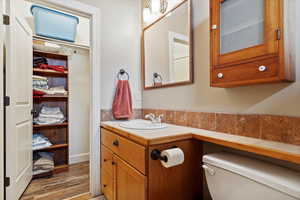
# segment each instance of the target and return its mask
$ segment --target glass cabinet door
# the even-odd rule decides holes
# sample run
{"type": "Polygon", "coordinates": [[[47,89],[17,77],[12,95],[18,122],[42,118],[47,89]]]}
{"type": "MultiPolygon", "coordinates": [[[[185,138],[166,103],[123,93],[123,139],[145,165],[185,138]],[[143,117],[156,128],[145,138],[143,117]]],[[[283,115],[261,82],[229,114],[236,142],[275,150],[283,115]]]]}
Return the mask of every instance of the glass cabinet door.
{"type": "Polygon", "coordinates": [[[265,36],[265,8],[266,4],[265,0],[220,0],[220,53],[221,55],[234,52],[240,50],[259,45],[264,44],[265,36]]]}

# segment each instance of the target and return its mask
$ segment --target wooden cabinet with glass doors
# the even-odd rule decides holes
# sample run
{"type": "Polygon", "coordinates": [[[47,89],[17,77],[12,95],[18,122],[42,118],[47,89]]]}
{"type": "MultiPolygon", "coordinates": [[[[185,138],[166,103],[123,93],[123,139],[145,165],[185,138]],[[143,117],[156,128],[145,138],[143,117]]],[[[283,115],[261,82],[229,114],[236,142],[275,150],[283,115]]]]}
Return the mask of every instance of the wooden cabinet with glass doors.
{"type": "Polygon", "coordinates": [[[211,87],[232,87],[255,84],[288,81],[294,81],[294,71],[292,65],[285,62],[285,51],[284,20],[284,0],[210,0],[211,30],[211,87]]]}

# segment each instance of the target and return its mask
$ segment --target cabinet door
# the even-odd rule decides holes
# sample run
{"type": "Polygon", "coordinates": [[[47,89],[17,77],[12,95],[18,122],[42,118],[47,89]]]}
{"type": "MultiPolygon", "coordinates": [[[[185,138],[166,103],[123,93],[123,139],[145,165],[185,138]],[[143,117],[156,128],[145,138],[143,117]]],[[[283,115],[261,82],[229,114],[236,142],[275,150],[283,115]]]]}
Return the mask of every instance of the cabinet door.
{"type": "Polygon", "coordinates": [[[116,200],[145,200],[146,198],[146,185],[147,187],[146,177],[135,169],[130,166],[122,160],[116,156],[114,156],[114,159],[116,163],[115,177],[116,185],[116,200]]]}
{"type": "Polygon", "coordinates": [[[114,200],[114,164],[115,164],[113,160],[113,153],[103,145],[101,145],[101,175],[102,191],[105,196],[107,200],[114,200]]]}
{"type": "Polygon", "coordinates": [[[164,144],[156,145],[149,147],[148,158],[148,171],[149,169],[148,178],[148,200],[198,200],[202,199],[203,190],[202,187],[202,179],[203,181],[202,172],[202,143],[194,140],[185,140],[164,144]],[[178,166],[167,168],[163,167],[159,160],[153,160],[151,157],[151,152],[156,149],[161,151],[175,147],[181,148],[185,155],[184,163],[178,166]]]}
{"type": "Polygon", "coordinates": [[[281,26],[280,22],[281,16],[281,12],[282,0],[211,0],[211,27],[212,63],[214,67],[222,67],[227,64],[243,60],[251,59],[262,56],[269,55],[277,55],[279,50],[279,40],[281,26]]]}

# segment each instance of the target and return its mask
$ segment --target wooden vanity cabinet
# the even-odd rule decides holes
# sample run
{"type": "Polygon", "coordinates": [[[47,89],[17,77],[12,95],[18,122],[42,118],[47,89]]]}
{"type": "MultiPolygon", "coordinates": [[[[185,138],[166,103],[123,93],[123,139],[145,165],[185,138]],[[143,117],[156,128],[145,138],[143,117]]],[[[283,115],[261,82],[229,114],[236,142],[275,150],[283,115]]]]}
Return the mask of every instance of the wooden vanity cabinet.
{"type": "Polygon", "coordinates": [[[146,156],[145,147],[129,140],[114,133],[104,129],[103,128],[101,136],[102,140],[101,149],[101,170],[102,190],[107,200],[146,200],[147,180],[145,174],[145,158],[146,156]]]}
{"type": "Polygon", "coordinates": [[[185,160],[183,164],[175,167],[170,168],[166,168],[161,165],[160,161],[149,159],[148,162],[149,171],[148,186],[149,193],[148,194],[149,200],[202,200],[202,191],[203,193],[202,184],[203,177],[202,170],[202,143],[198,141],[188,139],[190,140],[185,140],[151,146],[149,148],[149,157],[151,156],[151,152],[155,149],[157,149],[161,151],[175,147],[178,147],[183,150],[185,156],[185,160]]]}
{"type": "Polygon", "coordinates": [[[198,200],[202,199],[202,152],[202,143],[195,140],[189,139],[173,142],[166,142],[165,144],[151,145],[142,145],[130,140],[129,138],[121,136],[102,127],[101,132],[101,170],[102,190],[107,200],[172,200],[180,200],[185,199],[198,200]],[[170,168],[165,168],[161,165],[160,161],[151,159],[151,153],[155,148],[161,151],[174,147],[178,147],[182,149],[185,155],[185,162],[181,165],[170,168]]]}
{"type": "Polygon", "coordinates": [[[116,163],[115,174],[115,190],[116,200],[146,200],[146,193],[147,185],[146,176],[145,176],[121,159],[116,156],[114,158],[116,163]]]}
{"type": "Polygon", "coordinates": [[[284,39],[285,41],[283,24],[284,18],[283,12],[284,8],[284,0],[261,0],[257,1],[237,0],[210,0],[211,38],[211,87],[234,87],[238,86],[265,83],[287,81],[294,81],[294,72],[292,65],[286,63],[285,58],[284,39]]]}

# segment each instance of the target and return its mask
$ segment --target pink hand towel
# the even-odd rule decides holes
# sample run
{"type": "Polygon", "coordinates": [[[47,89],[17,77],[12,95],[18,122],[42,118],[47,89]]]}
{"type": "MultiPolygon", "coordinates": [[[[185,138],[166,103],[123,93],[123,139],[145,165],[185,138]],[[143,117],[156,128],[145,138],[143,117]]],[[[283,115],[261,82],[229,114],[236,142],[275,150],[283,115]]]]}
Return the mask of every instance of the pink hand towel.
{"type": "Polygon", "coordinates": [[[130,87],[129,82],[128,80],[119,80],[118,83],[114,100],[113,105],[113,115],[115,119],[129,119],[131,118],[133,113],[132,110],[132,100],[130,87]]]}

